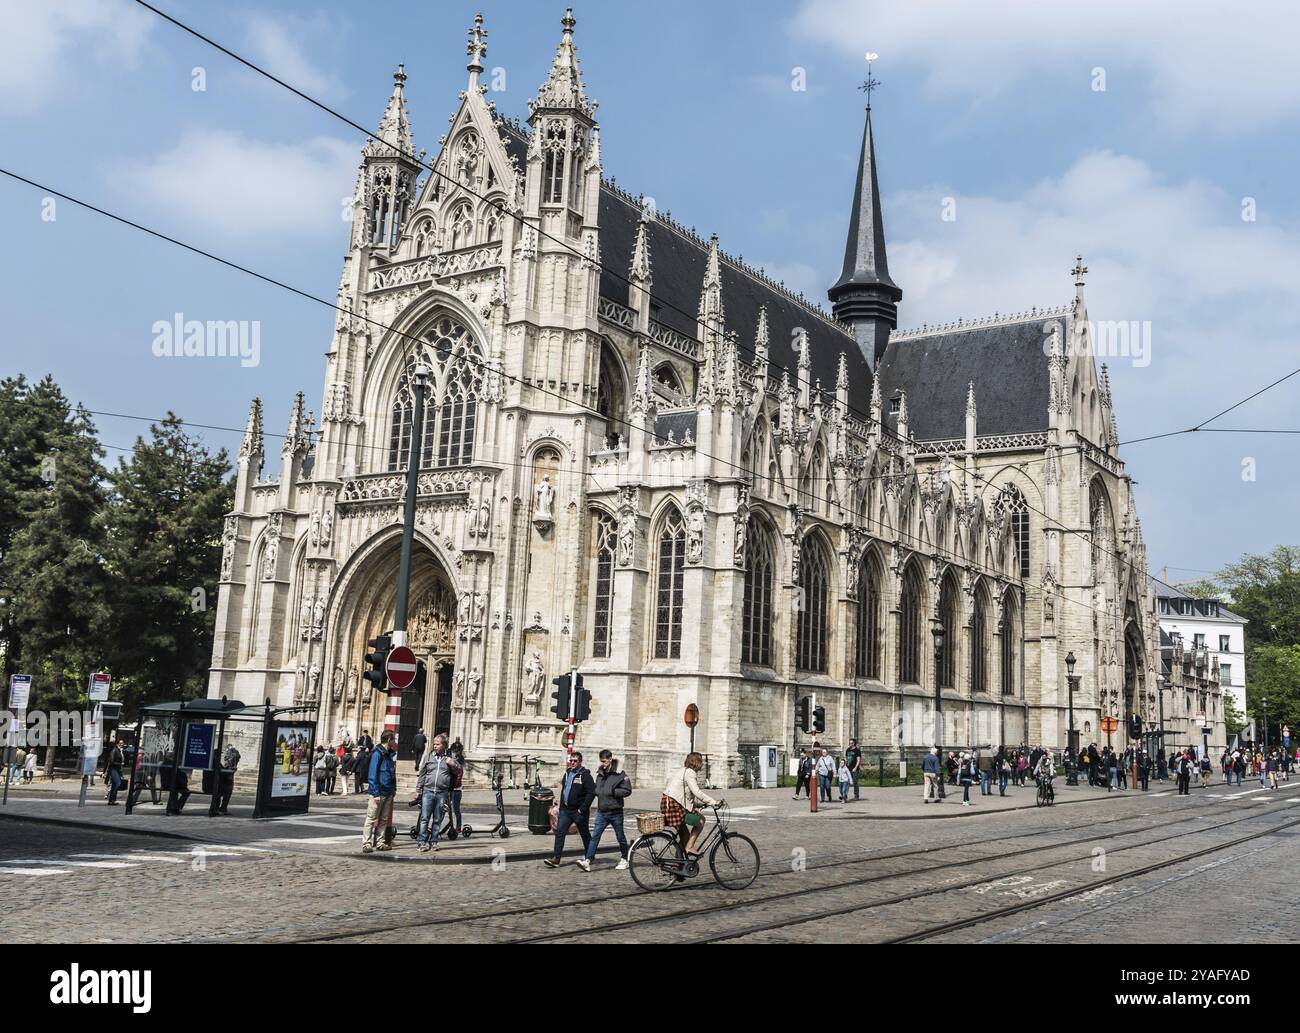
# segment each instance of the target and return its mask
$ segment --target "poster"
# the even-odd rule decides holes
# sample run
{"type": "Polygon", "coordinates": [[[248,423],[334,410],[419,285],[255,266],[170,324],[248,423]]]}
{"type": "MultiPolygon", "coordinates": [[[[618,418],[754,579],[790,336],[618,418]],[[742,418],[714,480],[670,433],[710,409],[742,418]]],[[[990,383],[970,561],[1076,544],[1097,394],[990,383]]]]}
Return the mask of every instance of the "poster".
{"type": "Polygon", "coordinates": [[[271,798],[308,797],[311,771],[314,728],[310,725],[283,725],[276,728],[273,758],[274,767],[271,773],[270,794],[271,798]]]}
{"type": "Polygon", "coordinates": [[[206,770],[213,766],[213,742],[215,725],[192,723],[186,726],[183,742],[182,768],[206,770]]]}

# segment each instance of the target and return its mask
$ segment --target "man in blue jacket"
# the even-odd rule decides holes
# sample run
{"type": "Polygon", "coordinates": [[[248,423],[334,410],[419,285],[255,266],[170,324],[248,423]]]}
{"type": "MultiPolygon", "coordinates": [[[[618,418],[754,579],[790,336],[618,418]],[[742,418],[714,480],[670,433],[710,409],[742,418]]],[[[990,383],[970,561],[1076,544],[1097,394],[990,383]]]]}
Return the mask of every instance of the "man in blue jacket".
{"type": "Polygon", "coordinates": [[[372,850],[387,851],[392,849],[390,839],[385,830],[380,830],[377,847],[371,840],[371,829],[379,827],[379,823],[386,818],[386,825],[392,825],[392,804],[396,789],[396,754],[392,743],[396,735],[389,729],[381,733],[379,745],[372,753],[369,763],[369,799],[363,833],[362,851],[369,854],[372,850]]]}
{"type": "Polygon", "coordinates": [[[582,754],[575,751],[568,759],[564,776],[561,782],[553,856],[544,860],[547,867],[559,868],[564,843],[570,823],[577,827],[585,851],[591,840],[588,824],[588,811],[595,797],[595,784],[590,772],[582,766],[582,754]]]}

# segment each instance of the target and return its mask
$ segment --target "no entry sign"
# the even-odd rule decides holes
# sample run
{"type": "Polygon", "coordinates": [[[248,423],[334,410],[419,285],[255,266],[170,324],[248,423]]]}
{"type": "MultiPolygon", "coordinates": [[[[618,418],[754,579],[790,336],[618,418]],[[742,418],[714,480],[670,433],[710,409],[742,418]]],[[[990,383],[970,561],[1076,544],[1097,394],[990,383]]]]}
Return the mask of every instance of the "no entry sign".
{"type": "Polygon", "coordinates": [[[389,652],[386,663],[386,673],[388,680],[395,688],[403,689],[411,685],[415,678],[418,670],[416,658],[412,650],[405,646],[397,646],[389,652]]]}

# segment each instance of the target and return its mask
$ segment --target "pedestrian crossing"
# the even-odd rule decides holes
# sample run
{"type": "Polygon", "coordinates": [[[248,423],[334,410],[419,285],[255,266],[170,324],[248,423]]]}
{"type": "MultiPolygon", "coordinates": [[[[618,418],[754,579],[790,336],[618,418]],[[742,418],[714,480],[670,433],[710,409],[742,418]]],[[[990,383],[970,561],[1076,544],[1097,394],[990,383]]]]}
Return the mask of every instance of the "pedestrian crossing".
{"type": "Polygon", "coordinates": [[[252,860],[269,851],[265,848],[253,846],[233,846],[225,844],[199,844],[188,850],[132,850],[113,853],[93,852],[73,852],[53,857],[24,857],[0,859],[0,877],[37,877],[142,868],[149,866],[187,865],[196,870],[205,869],[208,863],[226,863],[252,860]]]}

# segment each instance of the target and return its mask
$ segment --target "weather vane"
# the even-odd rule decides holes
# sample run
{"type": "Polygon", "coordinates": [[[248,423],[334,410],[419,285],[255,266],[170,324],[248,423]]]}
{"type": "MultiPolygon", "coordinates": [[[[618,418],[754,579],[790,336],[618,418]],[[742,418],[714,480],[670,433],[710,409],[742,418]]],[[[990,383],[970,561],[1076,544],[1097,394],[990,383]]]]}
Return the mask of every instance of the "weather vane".
{"type": "Polygon", "coordinates": [[[872,63],[878,59],[878,54],[872,52],[868,52],[864,55],[868,63],[868,77],[859,88],[867,94],[867,107],[870,111],[871,103],[871,95],[873,90],[881,84],[872,73],[872,63]]]}

